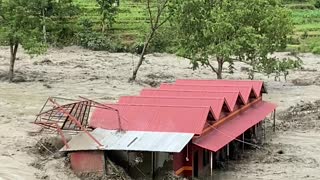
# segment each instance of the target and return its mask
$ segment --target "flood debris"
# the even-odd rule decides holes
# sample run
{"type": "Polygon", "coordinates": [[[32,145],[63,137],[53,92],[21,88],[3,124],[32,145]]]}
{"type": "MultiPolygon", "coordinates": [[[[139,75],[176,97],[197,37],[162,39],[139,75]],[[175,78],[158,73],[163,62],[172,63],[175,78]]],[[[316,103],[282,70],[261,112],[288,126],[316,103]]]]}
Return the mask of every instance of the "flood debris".
{"type": "Polygon", "coordinates": [[[56,154],[64,145],[63,141],[62,140],[59,136],[51,136],[47,137],[42,137],[35,145],[35,149],[37,153],[43,156],[52,155],[56,154]]]}
{"type": "Polygon", "coordinates": [[[290,107],[286,110],[283,112],[279,113],[278,119],[280,119],[281,120],[279,128],[283,130],[287,130],[290,128],[295,128],[303,130],[308,129],[320,129],[320,121],[319,123],[320,117],[320,100],[317,100],[313,102],[302,102],[290,107]]]}

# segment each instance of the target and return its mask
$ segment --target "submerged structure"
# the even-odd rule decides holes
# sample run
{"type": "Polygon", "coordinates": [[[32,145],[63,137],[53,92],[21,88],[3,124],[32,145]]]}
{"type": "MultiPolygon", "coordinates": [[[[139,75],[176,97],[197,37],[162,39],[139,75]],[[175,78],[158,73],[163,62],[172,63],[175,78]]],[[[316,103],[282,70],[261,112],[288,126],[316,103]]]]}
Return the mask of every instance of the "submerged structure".
{"type": "Polygon", "coordinates": [[[158,89],[143,89],[138,96],[122,96],[117,103],[112,104],[108,103],[102,104],[86,99],[61,106],[49,99],[55,106],[51,110],[41,111],[35,123],[47,127],[53,123],[59,131],[70,129],[84,131],[73,137],[69,142],[65,142],[65,147],[61,150],[71,153],[71,166],[76,173],[96,172],[101,174],[106,173],[107,157],[124,167],[134,176],[141,176],[145,178],[152,178],[160,174],[164,171],[173,171],[177,175],[187,177],[198,177],[212,175],[213,169],[219,166],[225,160],[237,156],[247,143],[253,145],[262,141],[265,135],[264,128],[264,119],[271,113],[275,114],[276,105],[263,100],[262,96],[266,91],[263,81],[215,80],[178,80],[173,84],[162,84],[158,89]]]}

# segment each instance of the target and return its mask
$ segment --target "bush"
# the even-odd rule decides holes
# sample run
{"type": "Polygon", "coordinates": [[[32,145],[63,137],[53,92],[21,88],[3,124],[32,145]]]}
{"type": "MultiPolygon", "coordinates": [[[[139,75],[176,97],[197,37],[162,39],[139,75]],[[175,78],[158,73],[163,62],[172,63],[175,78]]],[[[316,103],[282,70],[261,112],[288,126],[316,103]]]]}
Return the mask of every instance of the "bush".
{"type": "Polygon", "coordinates": [[[316,0],[314,6],[316,7],[314,8],[320,9],[320,0],[316,0]]]}
{"type": "Polygon", "coordinates": [[[312,49],[312,53],[316,54],[320,54],[320,46],[317,46],[312,49]]]}
{"type": "Polygon", "coordinates": [[[284,3],[308,3],[312,2],[312,0],[284,0],[284,3]]]}
{"type": "Polygon", "coordinates": [[[292,45],[298,45],[302,42],[300,42],[300,38],[298,37],[291,37],[290,36],[289,41],[288,43],[292,45]]]}
{"type": "Polygon", "coordinates": [[[172,26],[164,26],[158,31],[153,39],[149,48],[149,52],[158,52],[162,53],[164,52],[171,53],[175,53],[176,49],[175,50],[175,45],[177,41],[176,36],[176,32],[172,26]]]}
{"type": "Polygon", "coordinates": [[[286,6],[289,8],[295,10],[295,9],[310,10],[314,10],[315,8],[316,7],[312,4],[291,4],[286,6]]]}
{"type": "Polygon", "coordinates": [[[104,50],[112,52],[118,51],[122,49],[122,47],[119,40],[116,38],[109,36],[107,36],[103,33],[94,30],[93,27],[93,22],[87,19],[85,19],[80,22],[80,30],[78,34],[77,35],[78,41],[78,45],[79,45],[85,48],[93,50],[100,51],[104,50]]]}

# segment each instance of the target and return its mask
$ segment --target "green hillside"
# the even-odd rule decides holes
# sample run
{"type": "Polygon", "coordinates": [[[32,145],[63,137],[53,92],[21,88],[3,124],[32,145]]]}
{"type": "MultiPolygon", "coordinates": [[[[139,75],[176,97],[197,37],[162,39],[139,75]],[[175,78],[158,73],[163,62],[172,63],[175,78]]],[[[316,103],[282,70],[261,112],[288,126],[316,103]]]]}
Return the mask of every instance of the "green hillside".
{"type": "MultiPolygon", "coordinates": [[[[316,0],[288,0],[284,2],[288,8],[292,9],[293,21],[295,26],[294,30],[294,34],[288,46],[287,50],[291,51],[320,53],[320,9],[315,8],[316,0]]],[[[132,0],[121,0],[120,3],[119,12],[116,18],[116,21],[112,28],[113,35],[118,35],[125,44],[131,44],[135,42],[145,31],[147,26],[147,14],[145,8],[145,4],[141,2],[132,0]]],[[[95,22],[99,23],[99,17],[98,8],[94,0],[74,0],[83,10],[83,17],[89,18],[95,22]]]]}
{"type": "MultiPolygon", "coordinates": [[[[112,31],[115,35],[119,35],[122,40],[126,43],[132,43],[142,34],[140,33],[145,31],[147,24],[147,15],[145,9],[145,4],[138,2],[127,0],[121,0],[120,3],[119,11],[116,17],[116,22],[113,24],[112,31]]],[[[83,18],[88,18],[98,23],[99,21],[99,16],[98,7],[94,0],[74,0],[80,7],[83,11],[83,18]]]]}

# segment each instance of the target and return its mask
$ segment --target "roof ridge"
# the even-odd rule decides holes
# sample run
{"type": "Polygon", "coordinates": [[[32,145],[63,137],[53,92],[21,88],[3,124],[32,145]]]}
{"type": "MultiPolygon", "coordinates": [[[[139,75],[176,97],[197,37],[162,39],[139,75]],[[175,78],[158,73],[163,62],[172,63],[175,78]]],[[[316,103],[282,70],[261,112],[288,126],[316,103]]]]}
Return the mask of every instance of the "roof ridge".
{"type": "Polygon", "coordinates": [[[142,106],[157,107],[176,107],[180,108],[178,107],[183,108],[207,108],[211,107],[210,105],[196,106],[179,105],[154,105],[146,104],[140,103],[142,104],[130,104],[124,103],[122,104],[106,104],[104,105],[111,106],[115,106],[113,105],[118,106],[142,106]]]}

